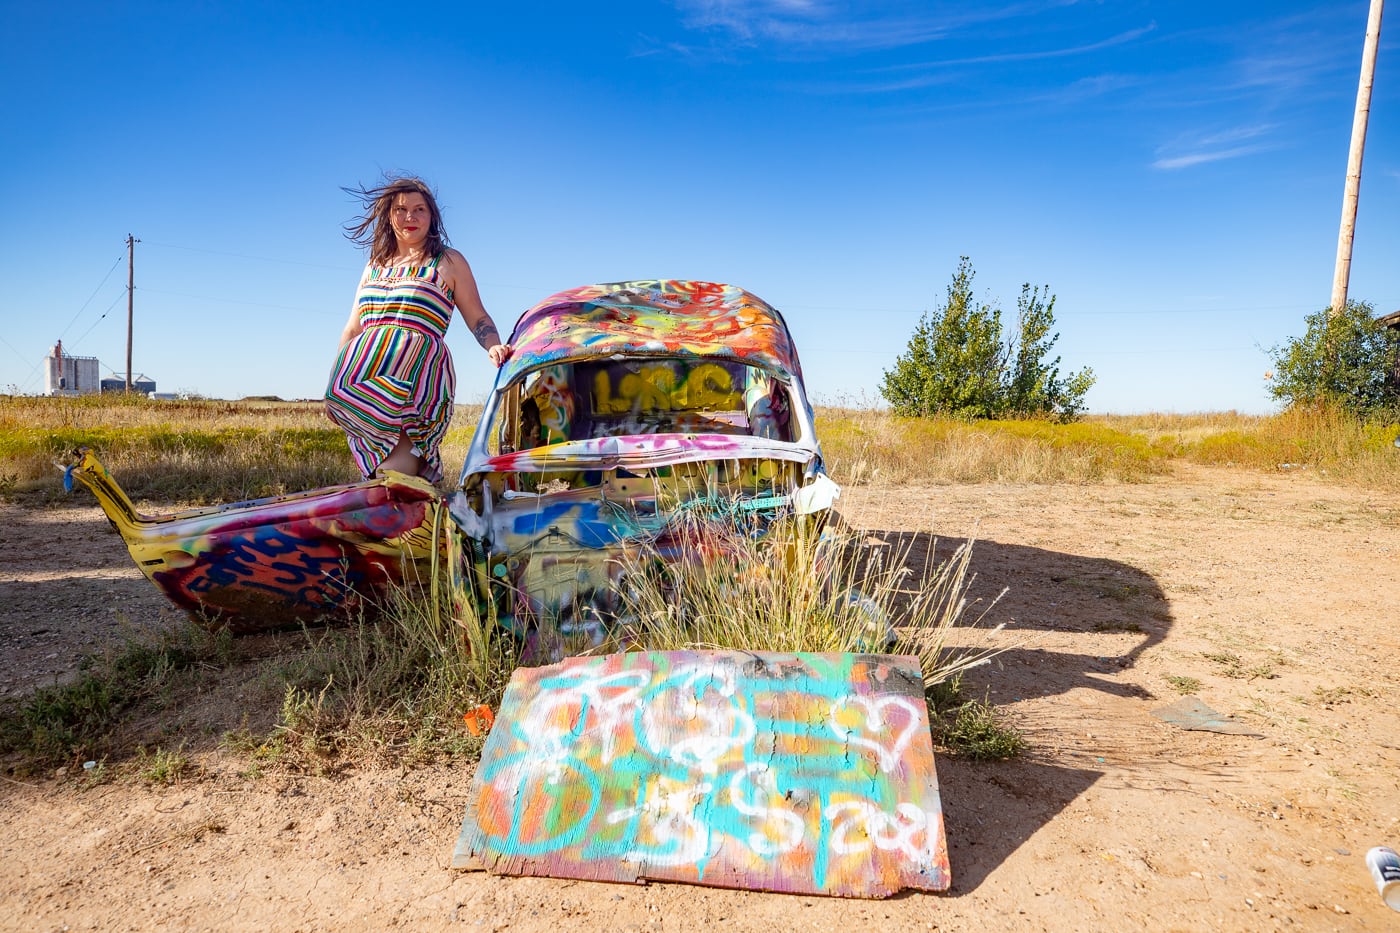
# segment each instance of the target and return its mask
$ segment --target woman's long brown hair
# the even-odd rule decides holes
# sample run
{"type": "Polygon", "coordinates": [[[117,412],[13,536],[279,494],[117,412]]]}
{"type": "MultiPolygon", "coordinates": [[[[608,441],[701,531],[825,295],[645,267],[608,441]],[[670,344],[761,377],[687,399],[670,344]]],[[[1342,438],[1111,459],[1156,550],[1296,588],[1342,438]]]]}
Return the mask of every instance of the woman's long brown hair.
{"type": "Polygon", "coordinates": [[[434,193],[424,180],[412,176],[387,177],[383,184],[372,188],[355,187],[342,189],[362,202],[364,212],[345,227],[347,238],[371,251],[369,257],[371,264],[384,265],[398,253],[398,243],[390,222],[390,212],[394,198],[400,194],[420,193],[429,207],[431,216],[429,233],[424,245],[424,260],[438,256],[449,243],[434,193]]]}

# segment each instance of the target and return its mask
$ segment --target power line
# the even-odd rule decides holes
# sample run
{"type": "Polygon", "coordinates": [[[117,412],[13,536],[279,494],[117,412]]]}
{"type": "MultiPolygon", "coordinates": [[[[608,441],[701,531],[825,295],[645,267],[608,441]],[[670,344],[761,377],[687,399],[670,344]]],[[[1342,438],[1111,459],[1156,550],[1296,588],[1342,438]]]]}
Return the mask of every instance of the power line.
{"type": "MultiPolygon", "coordinates": [[[[195,300],[244,305],[282,310],[289,310],[313,314],[322,315],[330,313],[322,310],[229,298],[225,297],[205,296],[141,287],[136,290],[151,294],[156,294],[195,300]]],[[[342,311],[336,310],[335,314],[340,315],[342,311]]]]}
{"type": "MultiPolygon", "coordinates": [[[[42,365],[42,361],[39,363],[35,363],[24,377],[22,382],[16,384],[22,390],[27,390],[28,386],[33,384],[42,365]]],[[[7,343],[6,344],[19,355],[19,351],[7,343]]]]}
{"type": "MultiPolygon", "coordinates": [[[[1150,348],[1130,350],[1107,349],[1095,349],[1078,355],[1089,358],[1107,355],[1151,355],[1156,354],[1182,356],[1197,353],[1222,353],[1256,351],[1258,347],[1219,347],[1215,348],[1150,348]]],[[[817,354],[834,354],[838,355],[855,354],[890,356],[895,355],[890,349],[836,347],[810,347],[804,346],[800,354],[805,358],[811,357],[817,354]]]]}
{"type": "MultiPolygon", "coordinates": [[[[297,265],[315,268],[354,272],[358,268],[349,266],[307,262],[282,258],[264,257],[199,247],[149,242],[143,242],[143,245],[218,255],[264,262],[297,265]]],[[[478,279],[478,285],[483,288],[514,289],[526,291],[537,294],[548,294],[546,290],[539,286],[491,282],[478,279]]]]}
{"type": "Polygon", "coordinates": [[[1256,314],[1261,311],[1301,311],[1311,306],[1300,304],[1279,304],[1272,307],[1250,308],[1141,308],[1131,311],[1064,311],[1056,310],[1056,317],[1071,317],[1084,314],[1246,314],[1256,314]]]}
{"type": "MultiPolygon", "coordinates": [[[[1055,310],[1055,318],[1085,315],[1124,315],[1201,314],[1224,315],[1282,311],[1305,311],[1311,306],[1303,305],[1287,305],[1232,308],[1175,308],[1112,310],[1055,310]]],[[[780,309],[786,312],[795,310],[828,311],[849,314],[883,313],[890,314],[924,314],[929,312],[912,309],[876,308],[855,308],[836,306],[788,305],[780,309]]]]}
{"type": "Polygon", "coordinates": [[[1090,359],[1100,356],[1129,355],[1169,355],[1181,358],[1192,354],[1209,353],[1229,353],[1256,352],[1260,349],[1256,347],[1219,347],[1215,348],[1151,348],[1128,350],[1115,349],[1109,350],[1096,349],[1079,355],[1086,359],[1090,359]]]}
{"type": "Polygon", "coordinates": [[[298,260],[257,256],[205,248],[150,242],[143,242],[143,245],[226,256],[256,261],[294,265],[343,271],[353,271],[352,267],[346,266],[307,262],[298,260]]]}
{"type": "Polygon", "coordinates": [[[123,297],[123,293],[119,293],[98,318],[73,344],[75,348],[81,345],[81,343],[92,331],[107,315],[110,311],[123,297]]]}
{"type": "Polygon", "coordinates": [[[24,362],[28,362],[27,358],[23,356],[19,350],[2,337],[0,337],[0,343],[2,343],[13,352],[14,352],[17,358],[24,362]]]}
{"type": "Polygon", "coordinates": [[[117,267],[125,254],[119,254],[119,255],[97,286],[80,308],[73,318],[60,334],[58,339],[62,339],[72,327],[106,282],[112,273],[117,267]]]}

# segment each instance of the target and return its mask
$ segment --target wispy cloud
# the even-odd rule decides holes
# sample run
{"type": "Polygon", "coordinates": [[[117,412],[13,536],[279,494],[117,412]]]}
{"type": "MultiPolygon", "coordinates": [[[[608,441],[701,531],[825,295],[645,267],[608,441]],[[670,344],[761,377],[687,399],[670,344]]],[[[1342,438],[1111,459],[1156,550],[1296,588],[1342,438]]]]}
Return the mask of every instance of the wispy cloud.
{"type": "Polygon", "coordinates": [[[674,0],[687,28],[717,33],[740,45],[780,44],[785,50],[863,52],[909,47],[945,39],[962,29],[979,24],[1030,16],[1060,7],[1076,5],[1080,0],[1021,0],[994,5],[968,4],[945,12],[908,14],[906,5],[885,0],[865,0],[860,4],[837,3],[830,0],[674,0]]]}
{"type": "Polygon", "coordinates": [[[848,51],[876,50],[912,45],[934,40],[946,34],[946,28],[940,21],[873,15],[847,15],[843,9],[822,0],[676,0],[687,28],[717,33],[740,45],[753,46],[765,43],[778,43],[788,48],[809,49],[825,47],[839,47],[848,51]]]}
{"type": "Polygon", "coordinates": [[[1225,27],[1183,31],[1163,38],[1181,50],[1184,58],[1199,60],[1199,66],[1182,69],[1174,80],[1162,86],[1176,91],[1180,102],[1193,106],[1205,100],[1253,100],[1258,108],[1296,107],[1300,100],[1332,95],[1347,83],[1342,76],[1357,67],[1363,35],[1350,36],[1338,28],[1335,10],[1325,6],[1307,13],[1270,18],[1263,5],[1252,19],[1225,27]]]}
{"type": "Polygon", "coordinates": [[[1214,162],[1247,156],[1263,151],[1268,147],[1255,145],[1200,152],[1168,158],[1160,158],[1152,163],[1153,168],[1161,170],[1177,170],[1214,162]]]}
{"type": "MultiPolygon", "coordinates": [[[[1068,8],[1097,6],[1080,0],[1008,0],[995,4],[937,4],[930,13],[890,0],[867,0],[859,5],[825,0],[673,0],[692,38],[668,43],[666,52],[690,58],[736,59],[760,49],[761,54],[789,59],[846,57],[875,52],[914,51],[921,46],[957,47],[962,55],[920,61],[904,54],[902,62],[855,73],[826,72],[819,78],[801,83],[808,93],[848,95],[895,95],[942,87],[968,79],[968,70],[1083,57],[1089,60],[1097,53],[1135,43],[1159,29],[1155,22],[1124,28],[1102,38],[1103,21],[1095,14],[1067,19],[1059,14],[1068,8]]],[[[1075,83],[1058,94],[1064,101],[1081,101],[1127,85],[1131,79],[1104,76],[1075,83]]]]}
{"type": "Polygon", "coordinates": [[[1032,95],[1027,99],[1036,103],[1052,103],[1058,105],[1076,104],[1101,98],[1140,87],[1148,80],[1141,76],[1113,73],[1085,77],[1074,81],[1063,87],[1048,90],[1042,93],[1032,95]]]}
{"type": "Polygon", "coordinates": [[[1170,171],[1247,156],[1272,149],[1277,146],[1268,139],[1275,127],[1272,123],[1238,127],[1215,133],[1180,139],[1163,147],[1166,153],[1159,152],[1159,157],[1151,164],[1154,169],[1170,171]]]}
{"type": "Polygon", "coordinates": [[[1022,52],[1004,53],[920,63],[916,65],[899,66],[903,68],[924,68],[1027,61],[1082,55],[1131,42],[1156,30],[1157,24],[1153,22],[1145,26],[1123,32],[1100,41],[1068,47],[1033,50],[1022,52]]]}
{"type": "MultiPolygon", "coordinates": [[[[1087,54],[1131,42],[1155,30],[1157,24],[1152,23],[1143,27],[1123,32],[1100,41],[1075,46],[993,54],[901,65],[887,69],[887,73],[925,72],[919,75],[878,82],[867,82],[851,85],[848,89],[862,93],[889,93],[919,89],[948,83],[950,69],[989,64],[1003,64],[1069,57],[1087,54]]],[[[1061,95],[1064,100],[1082,100],[1131,83],[1131,79],[1109,76],[1079,80],[1061,95]]]]}

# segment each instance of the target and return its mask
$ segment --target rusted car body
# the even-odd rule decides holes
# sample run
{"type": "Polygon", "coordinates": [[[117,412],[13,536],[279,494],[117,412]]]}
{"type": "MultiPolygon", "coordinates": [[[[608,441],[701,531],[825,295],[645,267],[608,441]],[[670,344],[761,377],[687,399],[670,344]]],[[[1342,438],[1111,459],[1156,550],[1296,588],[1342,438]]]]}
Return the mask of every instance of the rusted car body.
{"type": "Polygon", "coordinates": [[[523,636],[544,639],[537,656],[562,657],[601,643],[618,615],[621,574],[636,558],[680,564],[703,558],[709,526],[763,536],[776,521],[820,522],[840,491],[825,473],[795,348],[779,312],[743,289],[713,283],[667,280],[594,285],[557,293],[524,313],[509,339],[515,351],[497,375],[456,488],[448,497],[422,480],[393,473],[365,482],[163,516],[139,514],[91,452],[82,452],[69,471],[93,490],[143,572],[175,603],[203,623],[246,633],[354,611],[393,582],[424,577],[432,562],[453,555],[452,572],[481,612],[523,636]]]}
{"type": "Polygon", "coordinates": [[[684,563],[702,558],[710,523],[762,535],[773,521],[824,514],[839,491],[825,475],[796,352],[782,315],[757,297],[731,285],[669,280],[625,282],[585,287],[555,294],[523,314],[511,337],[514,352],[499,374],[448,507],[467,544],[477,594],[507,627],[558,638],[541,653],[558,657],[601,644],[618,611],[622,574],[640,558],[684,563]]]}

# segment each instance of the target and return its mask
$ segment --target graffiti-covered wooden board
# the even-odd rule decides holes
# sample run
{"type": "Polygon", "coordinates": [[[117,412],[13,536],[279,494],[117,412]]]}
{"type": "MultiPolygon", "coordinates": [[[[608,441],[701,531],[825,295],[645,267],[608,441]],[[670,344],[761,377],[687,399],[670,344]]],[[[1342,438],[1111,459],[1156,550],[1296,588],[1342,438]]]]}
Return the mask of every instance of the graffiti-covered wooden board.
{"type": "Polygon", "coordinates": [[[667,880],[736,888],[864,897],[885,897],[905,888],[945,891],[950,881],[935,765],[917,658],[885,655],[718,652],[631,653],[580,659],[515,671],[482,756],[452,865],[506,874],[621,881],[667,880]]]}

